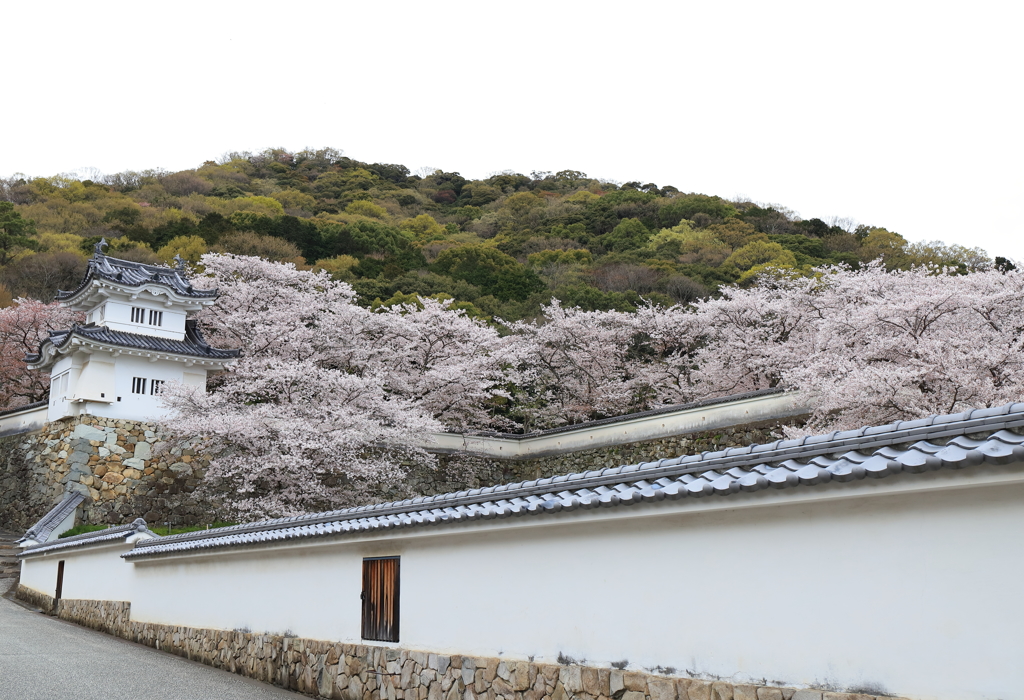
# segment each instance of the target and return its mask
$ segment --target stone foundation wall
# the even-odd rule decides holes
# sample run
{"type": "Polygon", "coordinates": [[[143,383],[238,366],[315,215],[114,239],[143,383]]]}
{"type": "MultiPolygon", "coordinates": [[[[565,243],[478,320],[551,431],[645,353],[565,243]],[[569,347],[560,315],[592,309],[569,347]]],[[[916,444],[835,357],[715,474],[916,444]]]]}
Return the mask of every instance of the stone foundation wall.
{"type": "Polygon", "coordinates": [[[786,688],[770,685],[734,684],[720,680],[680,677],[671,669],[655,669],[658,673],[627,669],[585,666],[569,659],[558,665],[519,660],[439,654],[386,647],[325,642],[275,634],[205,629],[134,622],[130,620],[130,603],[113,601],[60,600],[58,617],[218,668],[317,697],[344,700],[886,700],[870,692],[840,692],[831,690],[786,688]]]}
{"type": "Polygon", "coordinates": [[[57,601],[56,612],[57,617],[99,631],[116,636],[123,637],[131,630],[130,611],[131,603],[126,601],[102,601],[62,599],[57,601]]]}
{"type": "Polygon", "coordinates": [[[55,601],[53,597],[30,588],[18,583],[13,596],[41,610],[47,614],[53,614],[55,607],[55,601]]]}
{"type": "Polygon", "coordinates": [[[144,423],[87,416],[51,422],[39,433],[9,437],[0,442],[0,523],[23,530],[48,512],[68,491],[78,491],[86,496],[79,524],[122,524],[142,516],[152,525],[190,525],[211,522],[216,513],[209,503],[199,503],[192,493],[204,475],[209,459],[195,456],[194,450],[177,447],[170,449],[155,425],[144,423]]]}

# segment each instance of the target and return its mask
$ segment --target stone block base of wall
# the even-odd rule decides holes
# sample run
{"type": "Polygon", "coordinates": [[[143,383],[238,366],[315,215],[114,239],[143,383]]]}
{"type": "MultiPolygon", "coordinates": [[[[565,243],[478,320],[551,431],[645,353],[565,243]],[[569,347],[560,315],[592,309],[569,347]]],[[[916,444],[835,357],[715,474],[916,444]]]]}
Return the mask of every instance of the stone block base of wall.
{"type": "Polygon", "coordinates": [[[55,607],[55,602],[53,597],[35,590],[27,587],[20,583],[15,590],[14,597],[32,606],[40,609],[47,614],[53,614],[55,607]]]}
{"type": "Polygon", "coordinates": [[[0,522],[19,530],[26,528],[52,508],[67,492],[76,491],[87,497],[81,508],[79,524],[122,524],[142,516],[152,525],[193,525],[219,518],[214,505],[196,498],[194,492],[204,476],[210,460],[197,455],[196,451],[166,442],[165,437],[154,424],[85,415],[47,423],[41,432],[14,436],[0,440],[0,522]]]}
{"type": "Polygon", "coordinates": [[[878,697],[872,694],[734,684],[721,681],[674,677],[614,668],[599,668],[570,663],[555,665],[519,660],[439,654],[386,647],[325,642],[281,635],[172,626],[130,621],[130,603],[112,601],[60,600],[58,617],[263,682],[318,697],[340,700],[891,700],[888,696],[878,697]]]}

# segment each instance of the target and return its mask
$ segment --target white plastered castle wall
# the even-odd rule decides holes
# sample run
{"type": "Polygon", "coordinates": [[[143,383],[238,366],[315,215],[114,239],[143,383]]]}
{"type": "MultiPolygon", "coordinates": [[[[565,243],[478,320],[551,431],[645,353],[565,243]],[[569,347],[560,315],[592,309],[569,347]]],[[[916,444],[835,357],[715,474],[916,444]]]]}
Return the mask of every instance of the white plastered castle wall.
{"type": "Polygon", "coordinates": [[[152,380],[182,382],[186,380],[186,372],[190,383],[195,383],[196,376],[201,376],[205,385],[206,370],[179,361],[161,360],[151,361],[147,358],[124,356],[117,357],[116,394],[121,400],[110,405],[103,415],[110,417],[138,420],[146,420],[164,415],[166,411],[159,397],[159,393],[152,394],[152,380]],[[147,380],[144,394],[132,393],[133,381],[136,377],[147,380]]]}
{"type": "Polygon", "coordinates": [[[97,315],[101,313],[99,307],[90,314],[97,317],[92,320],[113,330],[178,340],[184,339],[186,315],[184,311],[169,307],[165,303],[141,297],[132,301],[109,300],[103,304],[102,319],[97,315]],[[149,323],[149,311],[161,312],[161,324],[157,326],[149,323]],[[132,321],[132,308],[138,308],[144,311],[142,323],[132,321]]]}
{"type": "Polygon", "coordinates": [[[70,353],[57,359],[51,370],[51,380],[49,402],[46,421],[53,421],[69,415],[73,415],[75,410],[71,398],[78,382],[85,356],[70,353]]]}
{"type": "Polygon", "coordinates": [[[127,350],[115,357],[113,353],[100,351],[89,355],[77,352],[61,358],[56,362],[52,371],[52,387],[47,420],[52,421],[65,417],[88,413],[107,417],[137,420],[147,420],[165,415],[166,411],[157,394],[152,393],[152,381],[179,382],[195,386],[205,386],[207,370],[186,362],[130,356],[127,350]],[[145,393],[133,393],[133,381],[136,377],[146,380],[145,393]]]}
{"type": "Polygon", "coordinates": [[[1024,699],[1024,641],[1019,632],[1024,604],[1015,584],[1024,578],[1024,548],[1018,541],[1024,526],[1024,479],[1008,468],[980,467],[968,478],[957,472],[892,477],[880,482],[822,485],[802,492],[772,492],[641,506],[437,528],[417,528],[327,544],[293,545],[134,561],[133,620],[222,629],[241,627],[335,641],[359,643],[362,557],[401,555],[401,648],[554,662],[560,654],[600,665],[623,660],[644,668],[673,667],[739,682],[766,678],[792,685],[870,686],[924,700],[1024,699]]]}

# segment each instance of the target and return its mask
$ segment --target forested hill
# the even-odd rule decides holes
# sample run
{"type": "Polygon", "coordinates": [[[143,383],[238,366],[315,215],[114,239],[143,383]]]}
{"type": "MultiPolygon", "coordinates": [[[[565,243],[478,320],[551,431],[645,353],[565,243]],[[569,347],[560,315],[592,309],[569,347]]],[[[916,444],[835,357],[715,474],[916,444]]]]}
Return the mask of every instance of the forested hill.
{"type": "Polygon", "coordinates": [[[644,182],[611,183],[571,170],[523,174],[506,172],[477,181],[439,170],[411,174],[406,166],[354,161],[335,149],[295,152],[273,149],[258,154],[233,153],[192,170],[128,172],[86,179],[65,176],[0,178],[0,307],[21,295],[49,301],[57,288],[72,288],[83,276],[85,259],[101,236],[111,242],[110,255],[145,262],[167,262],[177,253],[194,262],[207,250],[247,254],[324,269],[355,287],[363,304],[390,304],[420,296],[454,297],[470,314],[514,320],[533,316],[552,296],[587,310],[633,310],[643,297],[665,306],[707,296],[726,283],[746,284],[767,267],[802,276],[820,264],[843,263],[854,267],[881,256],[890,269],[932,262],[966,271],[1010,264],[1001,258],[991,261],[982,250],[939,244],[909,244],[895,232],[842,220],[801,219],[782,206],[735,201],[644,182]]]}

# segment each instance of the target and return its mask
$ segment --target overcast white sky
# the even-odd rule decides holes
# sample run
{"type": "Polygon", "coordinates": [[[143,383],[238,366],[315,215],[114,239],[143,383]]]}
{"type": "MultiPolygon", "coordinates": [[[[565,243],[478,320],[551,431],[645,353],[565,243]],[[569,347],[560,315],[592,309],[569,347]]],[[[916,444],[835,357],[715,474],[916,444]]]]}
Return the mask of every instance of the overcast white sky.
{"type": "Polygon", "coordinates": [[[637,180],[693,191],[784,204],[805,218],[842,216],[897,231],[912,241],[938,239],[1024,260],[1020,199],[1022,188],[1022,6],[1011,2],[662,2],[333,2],[198,2],[150,3],[96,1],[4,4],[4,104],[0,111],[0,174],[49,175],[91,166],[106,172],[157,167],[188,169],[228,151],[332,146],[359,160],[439,167],[476,178],[509,168],[523,172],[571,168],[620,181],[637,180]]]}

